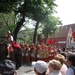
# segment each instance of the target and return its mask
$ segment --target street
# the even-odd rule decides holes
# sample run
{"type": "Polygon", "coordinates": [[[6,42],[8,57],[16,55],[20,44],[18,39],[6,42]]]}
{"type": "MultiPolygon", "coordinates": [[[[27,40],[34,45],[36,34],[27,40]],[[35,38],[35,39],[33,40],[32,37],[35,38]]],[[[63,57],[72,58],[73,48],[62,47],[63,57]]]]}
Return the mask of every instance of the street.
{"type": "Polygon", "coordinates": [[[34,70],[34,69],[31,65],[27,65],[26,64],[22,65],[18,70],[15,71],[17,71],[17,75],[35,75],[34,70]]]}

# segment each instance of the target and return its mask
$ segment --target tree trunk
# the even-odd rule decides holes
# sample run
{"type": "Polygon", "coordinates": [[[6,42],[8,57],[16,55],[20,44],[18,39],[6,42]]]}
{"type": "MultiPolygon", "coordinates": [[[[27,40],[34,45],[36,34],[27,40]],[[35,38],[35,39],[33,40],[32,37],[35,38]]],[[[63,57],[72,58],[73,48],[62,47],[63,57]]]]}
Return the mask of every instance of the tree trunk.
{"type": "Polygon", "coordinates": [[[48,37],[48,33],[47,36],[45,38],[45,44],[47,44],[48,37]]]}
{"type": "Polygon", "coordinates": [[[36,41],[37,31],[39,23],[38,21],[37,21],[34,32],[33,39],[33,43],[36,44],[36,41]]]}
{"type": "Polygon", "coordinates": [[[23,24],[24,20],[25,22],[25,18],[26,6],[26,0],[24,0],[24,6],[22,16],[22,20],[21,18],[20,22],[18,22],[16,27],[13,33],[14,35],[14,40],[16,43],[17,35],[20,29],[23,24]]]}

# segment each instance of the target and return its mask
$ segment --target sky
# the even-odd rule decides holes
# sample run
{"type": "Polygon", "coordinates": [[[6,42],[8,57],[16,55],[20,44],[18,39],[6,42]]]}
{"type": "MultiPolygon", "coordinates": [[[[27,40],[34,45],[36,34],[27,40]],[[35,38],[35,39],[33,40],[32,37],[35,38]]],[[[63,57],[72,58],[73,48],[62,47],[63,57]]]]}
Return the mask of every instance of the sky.
{"type": "MultiPolygon", "coordinates": [[[[60,20],[62,20],[63,25],[66,25],[75,23],[75,0],[56,0],[55,3],[59,6],[56,7],[56,11],[59,13],[53,14],[57,17],[60,17],[60,20]]],[[[29,24],[29,27],[33,28],[32,24],[29,24]]],[[[32,23],[31,21],[30,23],[32,23]]]]}
{"type": "Polygon", "coordinates": [[[54,15],[61,18],[60,19],[62,20],[63,25],[66,25],[75,23],[75,0],[56,0],[56,5],[57,3],[58,7],[56,7],[56,10],[58,13],[54,15]]]}

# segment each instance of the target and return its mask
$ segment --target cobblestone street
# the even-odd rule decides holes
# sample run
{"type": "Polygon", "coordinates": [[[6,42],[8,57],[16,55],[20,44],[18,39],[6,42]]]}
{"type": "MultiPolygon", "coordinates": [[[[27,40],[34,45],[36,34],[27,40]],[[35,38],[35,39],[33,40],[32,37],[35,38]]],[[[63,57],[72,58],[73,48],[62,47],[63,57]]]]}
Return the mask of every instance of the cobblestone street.
{"type": "Polygon", "coordinates": [[[17,75],[35,75],[34,70],[34,68],[30,65],[24,65],[26,64],[22,65],[18,70],[15,71],[17,71],[17,75]]]}

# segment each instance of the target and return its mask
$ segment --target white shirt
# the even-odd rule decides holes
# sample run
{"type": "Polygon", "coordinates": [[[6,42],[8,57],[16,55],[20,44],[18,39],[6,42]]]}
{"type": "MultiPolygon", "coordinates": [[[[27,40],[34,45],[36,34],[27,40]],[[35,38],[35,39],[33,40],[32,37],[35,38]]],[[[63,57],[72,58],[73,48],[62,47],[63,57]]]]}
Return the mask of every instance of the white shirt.
{"type": "Polygon", "coordinates": [[[62,75],[60,71],[56,70],[53,71],[47,75],[62,75]]]}
{"type": "Polygon", "coordinates": [[[8,40],[9,44],[7,45],[11,46],[11,42],[14,41],[12,34],[9,38],[8,36],[8,40]]]}
{"type": "Polygon", "coordinates": [[[10,40],[13,41],[14,41],[13,38],[13,36],[10,36],[10,40]]]}
{"type": "Polygon", "coordinates": [[[61,75],[66,75],[67,67],[65,64],[63,64],[60,70],[60,72],[63,74],[61,75]]]}

